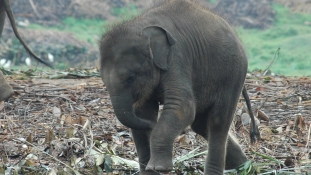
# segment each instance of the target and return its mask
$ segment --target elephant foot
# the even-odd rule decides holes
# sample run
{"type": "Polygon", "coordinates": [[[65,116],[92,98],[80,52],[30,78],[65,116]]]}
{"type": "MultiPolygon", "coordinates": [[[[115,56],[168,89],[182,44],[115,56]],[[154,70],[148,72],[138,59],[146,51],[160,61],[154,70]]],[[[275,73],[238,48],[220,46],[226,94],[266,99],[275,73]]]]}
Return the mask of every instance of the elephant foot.
{"type": "MultiPolygon", "coordinates": [[[[146,170],[152,170],[162,173],[169,173],[173,168],[172,159],[166,159],[166,160],[162,158],[163,159],[153,159],[151,156],[151,158],[147,165],[146,170]]],[[[158,155],[157,157],[159,157],[158,155]]]]}
{"type": "Polygon", "coordinates": [[[13,90],[11,86],[7,85],[8,86],[4,86],[0,87],[1,91],[0,94],[1,92],[0,97],[0,101],[4,101],[10,98],[13,94],[13,90]]]}
{"type": "Polygon", "coordinates": [[[0,72],[0,101],[4,101],[11,97],[12,96],[14,92],[12,88],[6,81],[4,78],[4,77],[1,71],[0,72]]]}
{"type": "Polygon", "coordinates": [[[145,170],[141,170],[139,174],[140,175],[159,175],[161,174],[157,172],[152,170],[147,170],[149,171],[145,170]]]}

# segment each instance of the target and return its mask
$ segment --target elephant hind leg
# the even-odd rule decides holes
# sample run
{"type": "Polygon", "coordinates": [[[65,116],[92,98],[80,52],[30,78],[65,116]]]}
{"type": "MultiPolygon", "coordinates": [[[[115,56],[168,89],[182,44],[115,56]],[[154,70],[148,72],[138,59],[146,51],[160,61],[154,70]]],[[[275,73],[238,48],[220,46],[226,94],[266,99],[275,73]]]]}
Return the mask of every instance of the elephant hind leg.
{"type": "Polygon", "coordinates": [[[206,112],[205,117],[202,113],[202,115],[197,115],[195,120],[191,126],[194,131],[195,132],[205,138],[208,142],[208,152],[205,164],[205,167],[204,174],[215,175],[219,175],[223,174],[223,170],[225,166],[225,157],[226,151],[227,135],[226,130],[222,129],[220,125],[218,126],[212,126],[211,123],[214,123],[209,120],[209,117],[214,117],[214,115],[211,115],[211,112],[206,112]],[[215,131],[217,130],[214,128],[219,128],[219,131],[215,131]]]}
{"type": "MultiPolygon", "coordinates": [[[[218,124],[217,127],[216,124],[210,125],[214,122],[209,120],[209,117],[216,117],[220,118],[220,116],[215,115],[211,112],[206,112],[205,114],[201,114],[196,116],[196,118],[191,127],[192,127],[193,131],[205,138],[209,143],[209,150],[208,155],[206,161],[206,169],[205,174],[222,174],[224,173],[220,170],[224,168],[227,169],[231,169],[236,168],[240,165],[247,161],[247,158],[232,134],[230,133],[228,134],[229,127],[231,122],[230,123],[218,124]],[[223,158],[220,158],[220,155],[223,155],[223,158]]],[[[227,120],[231,121],[230,116],[227,120]]],[[[229,114],[233,114],[232,112],[229,114]]]]}
{"type": "Polygon", "coordinates": [[[247,161],[247,159],[244,153],[240,147],[234,136],[230,133],[229,132],[227,144],[227,149],[226,160],[225,169],[234,169],[241,165],[242,164],[247,161]]]}
{"type": "MultiPolygon", "coordinates": [[[[244,153],[240,147],[234,136],[229,132],[227,143],[226,154],[226,158],[225,169],[227,170],[236,168],[242,164],[247,161],[247,159],[244,153]]],[[[192,127],[193,131],[200,135],[208,141],[208,132],[207,127],[205,128],[206,129],[202,128],[204,122],[200,121],[197,121],[193,123],[192,127]]]]}

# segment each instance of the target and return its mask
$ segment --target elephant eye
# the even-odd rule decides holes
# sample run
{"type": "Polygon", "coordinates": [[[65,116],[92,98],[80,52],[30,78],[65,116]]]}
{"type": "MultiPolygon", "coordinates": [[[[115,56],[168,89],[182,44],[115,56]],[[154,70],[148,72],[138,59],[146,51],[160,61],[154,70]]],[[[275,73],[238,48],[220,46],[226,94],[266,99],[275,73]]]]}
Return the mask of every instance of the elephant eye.
{"type": "Polygon", "coordinates": [[[131,85],[131,83],[132,85],[135,80],[135,76],[134,75],[130,75],[127,79],[127,81],[126,79],[127,83],[131,85]]]}

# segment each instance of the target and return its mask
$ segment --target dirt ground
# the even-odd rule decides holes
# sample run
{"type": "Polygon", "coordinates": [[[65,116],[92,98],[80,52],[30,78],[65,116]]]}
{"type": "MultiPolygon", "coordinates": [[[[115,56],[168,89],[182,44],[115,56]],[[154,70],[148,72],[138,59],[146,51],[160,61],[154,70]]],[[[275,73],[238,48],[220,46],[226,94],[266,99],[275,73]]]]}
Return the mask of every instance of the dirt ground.
{"type": "MultiPolygon", "coordinates": [[[[15,94],[8,102],[1,103],[0,108],[0,173],[33,174],[73,174],[73,172],[83,174],[125,174],[137,172],[137,157],[130,130],[118,122],[114,114],[108,93],[100,78],[95,77],[80,79],[52,79],[30,78],[22,80],[15,75],[6,78],[14,88],[15,94]]],[[[302,172],[311,171],[305,168],[310,162],[311,155],[309,146],[310,142],[309,136],[311,121],[310,115],[311,111],[311,79],[306,77],[293,78],[276,76],[262,76],[257,73],[249,74],[246,83],[254,111],[260,122],[259,128],[263,139],[255,145],[250,145],[248,118],[243,118],[246,114],[245,100],[241,97],[236,113],[236,119],[232,129],[248,158],[257,164],[271,162],[259,154],[267,155],[280,163],[261,166],[268,170],[302,172]]],[[[202,174],[205,154],[200,155],[207,147],[205,141],[188,128],[184,133],[177,138],[174,145],[174,156],[175,160],[181,160],[182,156],[189,156],[199,154],[193,158],[185,158],[182,162],[177,161],[171,174],[182,174],[186,172],[191,173],[202,174]]]]}

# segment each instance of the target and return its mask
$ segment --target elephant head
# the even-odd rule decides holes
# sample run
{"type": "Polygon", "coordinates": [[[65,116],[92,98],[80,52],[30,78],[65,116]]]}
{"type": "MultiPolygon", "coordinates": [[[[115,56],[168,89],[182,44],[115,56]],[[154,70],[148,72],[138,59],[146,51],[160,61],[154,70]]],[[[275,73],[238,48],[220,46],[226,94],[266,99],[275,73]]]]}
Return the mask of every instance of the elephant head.
{"type": "Polygon", "coordinates": [[[116,28],[103,36],[100,44],[101,62],[100,61],[101,69],[101,76],[110,94],[115,113],[120,122],[126,126],[135,129],[151,129],[155,123],[147,120],[144,120],[136,116],[134,112],[136,108],[143,104],[145,100],[150,98],[157,87],[161,85],[160,81],[161,75],[161,71],[166,71],[168,67],[168,59],[171,48],[176,42],[174,38],[168,31],[163,28],[156,26],[141,27],[140,32],[132,32],[138,30],[133,24],[132,31],[124,30],[121,28],[116,28]],[[136,33],[136,35],[132,35],[132,33],[136,33]]]}

